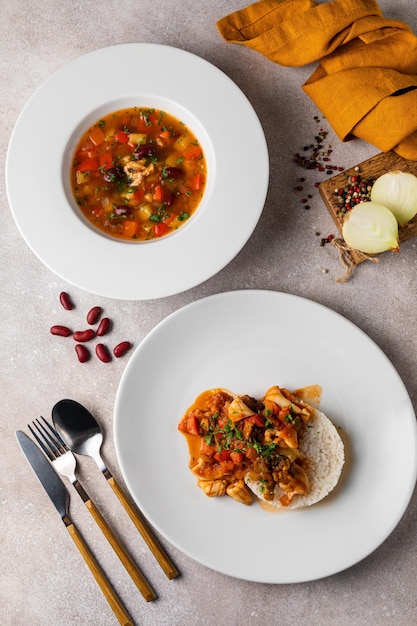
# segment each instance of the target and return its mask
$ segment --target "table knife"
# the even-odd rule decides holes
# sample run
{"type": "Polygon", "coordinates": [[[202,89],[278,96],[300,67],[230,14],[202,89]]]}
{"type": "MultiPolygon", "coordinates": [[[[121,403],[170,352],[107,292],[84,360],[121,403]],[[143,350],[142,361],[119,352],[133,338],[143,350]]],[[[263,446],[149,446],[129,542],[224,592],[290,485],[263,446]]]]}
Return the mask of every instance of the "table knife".
{"type": "Polygon", "coordinates": [[[120,624],[127,626],[134,625],[120,598],[110,584],[104,572],[73,523],[69,516],[69,493],[66,487],[48,460],[32,440],[22,431],[16,431],[16,437],[21,448],[31,466],[56,508],[64,524],[75,543],[112,609],[120,624]]]}

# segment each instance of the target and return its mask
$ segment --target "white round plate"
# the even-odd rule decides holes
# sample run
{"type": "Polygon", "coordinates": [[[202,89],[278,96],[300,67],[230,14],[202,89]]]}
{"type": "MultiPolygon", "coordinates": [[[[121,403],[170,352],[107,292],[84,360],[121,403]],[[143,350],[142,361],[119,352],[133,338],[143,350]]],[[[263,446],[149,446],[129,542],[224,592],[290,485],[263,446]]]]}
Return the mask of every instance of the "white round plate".
{"type": "Polygon", "coordinates": [[[264,206],[269,180],[269,161],[265,137],[257,115],[246,97],[231,79],[210,63],[184,50],[156,44],[124,44],[94,51],[71,62],[45,82],[34,94],[22,112],[12,133],[6,163],[7,194],[14,218],[23,237],[32,250],[46,266],[68,282],[88,291],[102,296],[131,300],[153,299],[178,293],[199,284],[221,270],[240,250],[253,232],[264,206]],[[190,220],[175,233],[159,240],[147,242],[125,242],[109,237],[95,229],[81,214],[72,196],[69,179],[72,156],[82,132],[106,113],[133,106],[153,107],[165,110],[186,123],[196,134],[205,152],[208,170],[206,188],[202,203],[190,220]],[[37,155],[28,164],[27,150],[37,155]]]}
{"type": "Polygon", "coordinates": [[[310,581],[340,572],[365,558],[389,536],[405,512],[416,482],[417,434],[416,420],[409,396],[396,370],[376,344],[354,325],[338,314],[318,304],[299,297],[276,292],[247,290],[224,293],[197,301],[175,312],[155,327],[136,349],[124,372],[116,398],[114,427],[117,453],[123,475],[136,502],[148,519],[165,538],[183,552],[207,567],[237,578],[266,583],[292,583],[310,581]],[[274,383],[292,389],[318,383],[323,389],[321,408],[342,431],[347,459],[339,485],[323,502],[305,509],[272,513],[265,511],[257,502],[248,508],[227,497],[209,499],[199,488],[188,467],[189,457],[185,438],[177,429],[178,422],[199,393],[209,388],[224,387],[238,393],[260,397],[274,383]]]}

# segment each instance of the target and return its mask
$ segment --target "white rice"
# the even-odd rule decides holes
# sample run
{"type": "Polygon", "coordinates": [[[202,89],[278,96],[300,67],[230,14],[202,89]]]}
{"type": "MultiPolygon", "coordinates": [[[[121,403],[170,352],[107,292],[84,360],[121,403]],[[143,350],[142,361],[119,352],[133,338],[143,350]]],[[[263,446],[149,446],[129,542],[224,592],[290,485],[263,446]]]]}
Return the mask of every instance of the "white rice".
{"type": "Polygon", "coordinates": [[[312,505],[326,497],[338,483],[345,460],[344,445],[334,425],[323,413],[317,410],[309,421],[300,443],[299,449],[303,457],[310,459],[306,470],[310,483],[310,492],[306,495],[295,495],[288,506],[284,506],[278,501],[284,494],[277,485],[275,489],[275,496],[272,501],[266,500],[261,491],[262,485],[259,481],[255,481],[245,478],[246,483],[256,496],[273,506],[285,509],[296,509],[312,505]]]}

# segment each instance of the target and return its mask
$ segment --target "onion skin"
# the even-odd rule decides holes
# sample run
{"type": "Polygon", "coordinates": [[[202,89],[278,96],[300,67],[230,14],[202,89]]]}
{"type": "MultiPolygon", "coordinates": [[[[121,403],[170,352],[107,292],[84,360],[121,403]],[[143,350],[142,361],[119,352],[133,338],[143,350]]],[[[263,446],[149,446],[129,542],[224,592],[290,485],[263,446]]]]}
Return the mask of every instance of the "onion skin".
{"type": "Polygon", "coordinates": [[[374,202],[370,201],[368,202],[362,202],[358,204],[346,214],[343,225],[342,230],[343,237],[346,243],[352,248],[368,254],[377,254],[388,250],[399,251],[398,223],[392,212],[386,207],[374,202]]]}
{"type": "Polygon", "coordinates": [[[382,175],[375,180],[371,192],[371,201],[384,205],[393,213],[402,228],[417,214],[417,177],[411,173],[394,170],[382,175]]]}

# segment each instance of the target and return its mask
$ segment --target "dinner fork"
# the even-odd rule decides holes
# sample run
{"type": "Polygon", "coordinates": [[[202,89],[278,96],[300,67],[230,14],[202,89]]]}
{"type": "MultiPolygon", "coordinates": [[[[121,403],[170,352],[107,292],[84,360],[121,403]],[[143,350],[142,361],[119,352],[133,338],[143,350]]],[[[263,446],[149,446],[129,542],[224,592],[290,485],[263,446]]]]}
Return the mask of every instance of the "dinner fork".
{"type": "Polygon", "coordinates": [[[32,422],[32,426],[28,425],[30,431],[59,474],[68,478],[73,485],[96,522],[114,550],[145,599],[150,601],[156,598],[156,594],[125,549],[121,544],[76,477],[75,473],[76,469],[76,459],[74,455],[55,429],[41,416],[42,423],[38,418],[32,422]]]}

